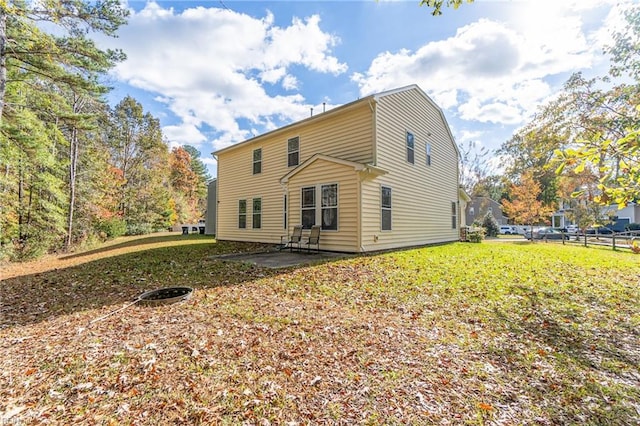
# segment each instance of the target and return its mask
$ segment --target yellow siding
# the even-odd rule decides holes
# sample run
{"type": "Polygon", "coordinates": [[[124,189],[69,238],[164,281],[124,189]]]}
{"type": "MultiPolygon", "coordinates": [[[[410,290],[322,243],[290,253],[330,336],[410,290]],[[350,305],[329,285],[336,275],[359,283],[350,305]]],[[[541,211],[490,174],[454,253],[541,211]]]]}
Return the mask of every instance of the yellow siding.
{"type": "MultiPolygon", "coordinates": [[[[300,126],[293,126],[286,131],[269,134],[238,146],[233,149],[221,152],[218,156],[218,217],[217,236],[219,240],[251,241],[273,243],[280,243],[280,236],[288,234],[283,227],[283,203],[284,189],[279,182],[282,177],[294,168],[287,167],[287,139],[298,136],[300,139],[300,164],[313,155],[318,153],[356,162],[365,163],[371,162],[373,157],[373,126],[372,111],[368,101],[332,115],[330,111],[320,115],[300,126]],[[251,214],[251,200],[257,197],[262,198],[262,228],[257,230],[252,229],[251,214]],[[238,199],[247,199],[247,229],[238,229],[238,199]],[[253,149],[262,148],[262,174],[252,175],[252,159],[253,149]]],[[[344,245],[336,242],[336,247],[344,245]]]]}
{"type": "Polygon", "coordinates": [[[320,246],[322,250],[349,252],[360,251],[357,245],[358,223],[358,176],[353,167],[322,160],[317,160],[312,164],[291,178],[288,184],[290,215],[289,225],[291,229],[296,224],[301,223],[301,188],[311,186],[326,184],[338,184],[338,231],[323,230],[321,233],[320,246]]]}
{"type": "Polygon", "coordinates": [[[377,130],[377,166],[390,172],[386,175],[362,184],[363,225],[362,234],[362,247],[367,251],[458,240],[459,229],[452,229],[451,202],[458,202],[458,162],[457,151],[438,110],[417,91],[410,90],[384,96],[379,99],[376,116],[377,130]],[[392,231],[380,231],[380,189],[382,185],[392,187],[392,231]],[[413,132],[415,139],[415,160],[413,165],[406,161],[406,141],[405,136],[407,131],[413,132]],[[431,143],[431,165],[427,167],[425,147],[426,142],[431,143]]]}
{"type": "Polygon", "coordinates": [[[338,182],[339,198],[339,231],[322,231],[321,249],[354,252],[387,249],[458,240],[459,230],[451,227],[451,202],[458,202],[458,163],[457,150],[439,110],[417,88],[387,93],[377,97],[375,119],[368,98],[333,113],[328,112],[254,139],[218,153],[218,239],[278,243],[287,232],[283,223],[283,201],[286,190],[289,197],[289,230],[300,221],[300,187],[338,182]],[[300,165],[316,153],[357,163],[372,163],[389,173],[378,177],[362,177],[349,165],[320,158],[290,177],[286,187],[280,184],[280,179],[295,168],[287,168],[287,139],[300,137],[300,165]],[[382,185],[392,187],[392,231],[380,231],[380,190],[382,185]],[[252,230],[251,200],[257,197],[262,198],[262,229],[252,230]],[[415,163],[410,165],[406,160],[406,130],[415,135],[415,163]],[[247,229],[238,229],[238,199],[247,199],[247,229]],[[255,148],[262,148],[262,174],[252,175],[252,153],[255,148]],[[431,142],[432,164],[426,166],[425,142],[431,142]]]}

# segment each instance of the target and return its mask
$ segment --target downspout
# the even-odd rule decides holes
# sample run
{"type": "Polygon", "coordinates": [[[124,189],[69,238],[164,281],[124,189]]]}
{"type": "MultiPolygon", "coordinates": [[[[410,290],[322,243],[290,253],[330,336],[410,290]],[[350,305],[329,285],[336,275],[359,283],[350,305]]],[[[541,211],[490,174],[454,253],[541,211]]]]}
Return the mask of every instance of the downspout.
{"type": "Polygon", "coordinates": [[[359,246],[359,252],[361,253],[365,251],[362,242],[362,184],[361,186],[362,178],[362,172],[357,173],[357,190],[359,195],[357,198],[357,209],[359,213],[359,222],[357,228],[357,246],[359,246]]]}
{"type": "Polygon", "coordinates": [[[372,113],[372,165],[377,166],[377,116],[375,107],[376,103],[374,99],[369,101],[369,105],[372,113]]]}
{"type": "MultiPolygon", "coordinates": [[[[366,175],[362,173],[358,173],[358,180],[357,184],[358,196],[357,203],[358,215],[357,238],[360,253],[365,252],[362,239],[363,216],[362,205],[362,181],[366,175]]],[[[372,150],[372,165],[377,166],[377,119],[375,98],[369,99],[369,105],[372,115],[372,144],[371,142],[372,150]]]]}

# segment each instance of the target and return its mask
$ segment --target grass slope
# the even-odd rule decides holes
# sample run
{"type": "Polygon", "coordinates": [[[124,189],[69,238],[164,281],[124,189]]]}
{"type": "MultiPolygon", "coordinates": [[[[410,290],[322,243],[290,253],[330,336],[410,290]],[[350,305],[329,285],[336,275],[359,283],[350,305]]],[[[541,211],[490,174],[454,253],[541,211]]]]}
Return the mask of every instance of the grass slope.
{"type": "Polygon", "coordinates": [[[5,267],[0,287],[0,419],[27,423],[74,424],[582,424],[640,424],[640,261],[632,254],[570,246],[522,243],[454,244],[358,257],[311,266],[274,270],[217,259],[212,255],[253,249],[257,246],[216,243],[206,236],[140,237],[52,263],[30,265],[38,273],[24,274],[5,267]],[[145,290],[182,284],[197,288],[191,301],[158,307],[133,306],[106,317],[145,290]]]}

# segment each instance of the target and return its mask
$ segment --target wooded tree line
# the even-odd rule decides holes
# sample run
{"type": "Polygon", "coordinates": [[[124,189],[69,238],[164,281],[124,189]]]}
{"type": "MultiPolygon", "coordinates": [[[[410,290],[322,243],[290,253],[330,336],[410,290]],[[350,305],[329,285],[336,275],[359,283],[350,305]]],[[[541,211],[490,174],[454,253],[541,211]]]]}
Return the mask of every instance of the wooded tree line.
{"type": "Polygon", "coordinates": [[[611,56],[611,65],[608,75],[588,79],[576,72],[564,85],[564,89],[555,99],[540,107],[537,114],[495,152],[475,149],[474,143],[461,147],[463,176],[462,184],[472,196],[488,196],[503,203],[506,214],[517,223],[526,224],[548,222],[551,214],[561,205],[571,207],[570,218],[582,228],[595,224],[605,224],[609,219],[602,216],[602,205],[623,205],[640,201],[640,141],[638,137],[640,126],[640,6],[634,5],[626,10],[625,17],[627,24],[625,31],[614,34],[614,42],[602,52],[611,56]],[[487,165],[494,154],[500,157],[505,167],[504,174],[495,175],[487,165]]]}
{"type": "Polygon", "coordinates": [[[197,220],[203,215],[206,202],[206,183],[209,177],[196,149],[191,147],[169,149],[161,130],[159,121],[150,114],[134,99],[128,96],[112,109],[106,102],[107,87],[102,83],[106,72],[125,57],[122,51],[100,50],[90,38],[97,33],[113,36],[118,28],[126,23],[127,12],[117,0],[90,2],[79,0],[53,0],[42,2],[16,1],[0,1],[0,258],[18,259],[31,258],[53,250],[68,250],[78,245],[127,233],[136,234],[167,228],[177,222],[197,220]],[[53,30],[49,33],[43,31],[44,24],[53,30]]]}

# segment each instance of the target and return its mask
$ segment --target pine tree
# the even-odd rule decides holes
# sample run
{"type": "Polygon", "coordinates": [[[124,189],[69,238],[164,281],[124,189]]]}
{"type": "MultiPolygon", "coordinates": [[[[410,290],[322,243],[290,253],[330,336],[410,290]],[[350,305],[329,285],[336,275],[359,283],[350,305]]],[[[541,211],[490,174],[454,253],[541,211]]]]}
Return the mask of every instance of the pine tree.
{"type": "Polygon", "coordinates": [[[169,225],[166,210],[171,201],[170,190],[168,145],[163,141],[159,121],[149,113],[144,113],[142,106],[134,98],[126,97],[111,112],[109,139],[112,165],[122,174],[122,184],[118,191],[119,203],[119,215],[126,221],[131,233],[149,232],[154,229],[162,229],[169,225]]]}

